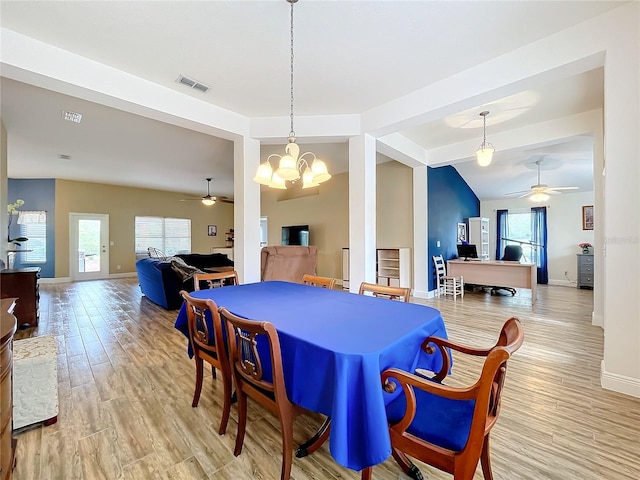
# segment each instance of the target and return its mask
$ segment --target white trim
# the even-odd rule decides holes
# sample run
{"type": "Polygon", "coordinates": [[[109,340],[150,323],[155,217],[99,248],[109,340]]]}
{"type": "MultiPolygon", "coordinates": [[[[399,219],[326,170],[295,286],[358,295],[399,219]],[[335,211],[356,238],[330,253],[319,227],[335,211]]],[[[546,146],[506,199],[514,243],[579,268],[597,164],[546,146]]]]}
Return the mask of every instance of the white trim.
{"type": "Polygon", "coordinates": [[[597,326],[604,328],[604,319],[603,315],[596,314],[595,312],[592,312],[592,325],[597,326]]]}
{"type": "Polygon", "coordinates": [[[42,276],[39,280],[40,285],[41,284],[51,284],[66,283],[70,283],[72,278],[68,277],[64,277],[46,278],[42,278],[42,276]]]}
{"type": "Polygon", "coordinates": [[[640,398],[640,379],[621,375],[609,372],[606,371],[605,362],[603,359],[601,362],[601,372],[600,376],[601,382],[601,386],[605,389],[610,390],[635,397],[640,398]]]}
{"type": "Polygon", "coordinates": [[[418,298],[425,299],[429,299],[435,297],[435,290],[433,291],[421,291],[416,290],[412,291],[412,296],[418,298]]]}
{"type": "Polygon", "coordinates": [[[127,278],[131,277],[135,277],[137,276],[137,272],[124,272],[126,273],[121,273],[109,274],[109,279],[127,278]]]}

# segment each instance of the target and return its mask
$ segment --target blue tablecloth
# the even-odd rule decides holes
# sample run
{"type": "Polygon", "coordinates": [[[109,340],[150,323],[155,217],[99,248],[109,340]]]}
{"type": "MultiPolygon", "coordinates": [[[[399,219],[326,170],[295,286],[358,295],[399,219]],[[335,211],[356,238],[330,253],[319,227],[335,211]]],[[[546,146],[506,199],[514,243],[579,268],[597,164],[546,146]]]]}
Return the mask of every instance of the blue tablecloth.
{"type": "MultiPolygon", "coordinates": [[[[281,346],[286,386],[290,400],[310,410],[324,414],[331,418],[330,451],[335,460],[342,465],[357,470],[386,461],[391,452],[380,373],[391,366],[412,372],[418,367],[437,370],[442,366],[440,354],[426,355],[420,348],[421,342],[430,335],[447,338],[444,323],[439,311],[430,307],[279,281],[264,282],[204,290],[192,293],[197,298],[210,298],[236,315],[246,318],[272,322],[278,331],[281,346]]],[[[174,326],[188,337],[186,314],[183,304],[174,326]]]]}

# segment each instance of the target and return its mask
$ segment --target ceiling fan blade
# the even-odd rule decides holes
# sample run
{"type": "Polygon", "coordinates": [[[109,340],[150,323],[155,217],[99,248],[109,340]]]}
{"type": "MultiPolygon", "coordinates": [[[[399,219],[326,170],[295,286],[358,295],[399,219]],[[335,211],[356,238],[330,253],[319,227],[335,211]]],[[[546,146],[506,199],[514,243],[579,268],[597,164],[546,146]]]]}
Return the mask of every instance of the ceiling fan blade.
{"type": "Polygon", "coordinates": [[[511,196],[515,195],[528,194],[532,192],[529,190],[522,190],[524,191],[520,191],[512,192],[504,194],[506,196],[511,196]]]}
{"type": "Polygon", "coordinates": [[[215,198],[217,202],[225,203],[234,204],[234,200],[229,198],[225,196],[216,196],[218,197],[213,197],[215,198]]]}
{"type": "Polygon", "coordinates": [[[529,191],[525,193],[521,195],[515,198],[524,198],[528,196],[532,195],[537,192],[531,191],[529,191]]]}
{"type": "Polygon", "coordinates": [[[548,187],[550,191],[551,190],[576,190],[580,187],[573,186],[571,187],[548,187]]]}

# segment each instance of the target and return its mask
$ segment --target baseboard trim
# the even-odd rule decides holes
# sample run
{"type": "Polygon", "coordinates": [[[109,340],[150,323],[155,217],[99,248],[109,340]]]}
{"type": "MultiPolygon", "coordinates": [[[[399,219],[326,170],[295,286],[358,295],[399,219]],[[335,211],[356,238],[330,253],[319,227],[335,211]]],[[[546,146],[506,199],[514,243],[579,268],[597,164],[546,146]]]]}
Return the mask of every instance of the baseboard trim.
{"type": "Polygon", "coordinates": [[[70,277],[56,277],[54,278],[40,278],[39,281],[40,284],[50,283],[52,284],[63,283],[67,283],[71,282],[71,281],[70,277]]]}
{"type": "Polygon", "coordinates": [[[592,315],[592,325],[597,326],[604,328],[604,318],[602,315],[598,315],[593,312],[592,315]]]}
{"type": "Polygon", "coordinates": [[[128,272],[124,273],[120,273],[110,274],[108,278],[114,278],[112,279],[123,278],[133,277],[137,276],[137,272],[128,272]]]}
{"type": "Polygon", "coordinates": [[[416,290],[412,291],[412,296],[418,298],[424,299],[428,299],[433,297],[433,293],[431,292],[421,291],[416,290]]]}
{"type": "Polygon", "coordinates": [[[601,372],[600,376],[601,382],[601,386],[605,389],[610,390],[638,398],[640,398],[640,379],[625,376],[609,372],[606,371],[605,363],[603,359],[601,362],[601,372]]]}
{"type": "Polygon", "coordinates": [[[548,281],[548,285],[561,286],[577,288],[577,283],[573,281],[554,279],[549,279],[548,281]]]}

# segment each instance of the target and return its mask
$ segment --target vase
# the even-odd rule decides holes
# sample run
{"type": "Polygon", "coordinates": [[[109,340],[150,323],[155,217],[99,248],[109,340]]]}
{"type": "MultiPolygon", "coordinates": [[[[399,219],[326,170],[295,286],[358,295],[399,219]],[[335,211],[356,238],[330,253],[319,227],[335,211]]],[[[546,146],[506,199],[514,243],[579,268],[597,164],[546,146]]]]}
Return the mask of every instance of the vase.
{"type": "Polygon", "coordinates": [[[589,247],[585,247],[582,249],[582,253],[585,254],[589,254],[590,252],[589,247]]]}

